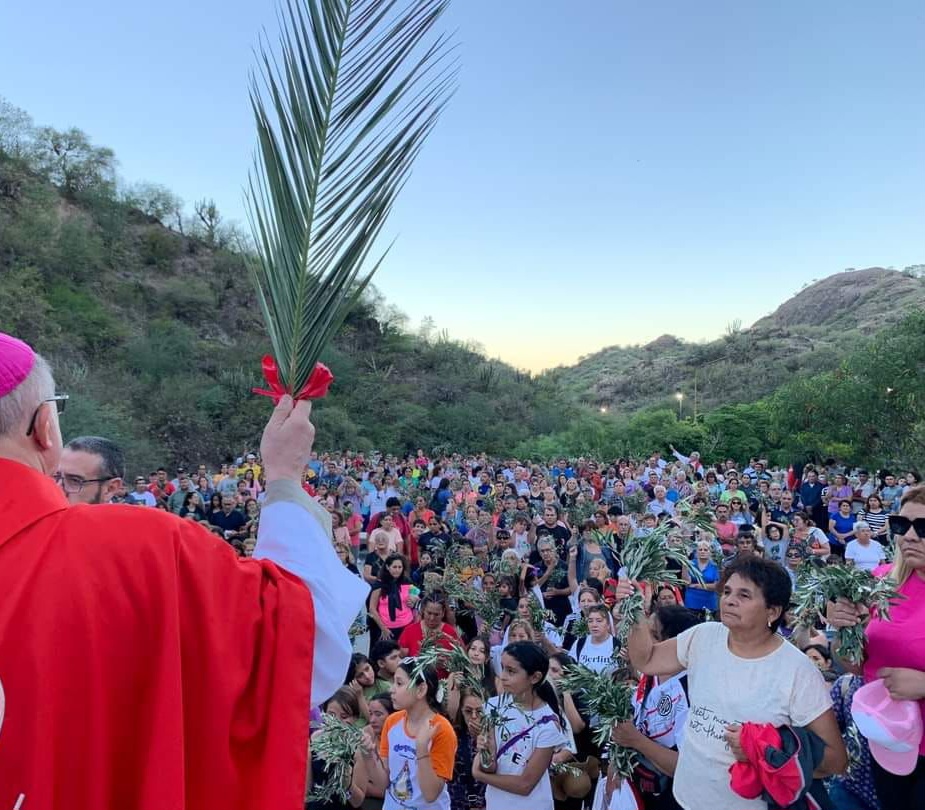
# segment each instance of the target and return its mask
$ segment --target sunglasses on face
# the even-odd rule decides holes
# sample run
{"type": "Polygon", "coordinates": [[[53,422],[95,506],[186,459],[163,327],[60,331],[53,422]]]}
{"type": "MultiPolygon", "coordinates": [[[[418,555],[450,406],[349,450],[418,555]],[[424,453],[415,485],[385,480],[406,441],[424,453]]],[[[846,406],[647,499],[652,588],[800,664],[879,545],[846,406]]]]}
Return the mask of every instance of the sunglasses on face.
{"type": "Polygon", "coordinates": [[[909,532],[910,528],[914,529],[915,534],[921,540],[925,540],[925,517],[910,519],[901,515],[890,515],[888,518],[889,527],[891,532],[894,536],[900,537],[904,536],[909,532]]]}

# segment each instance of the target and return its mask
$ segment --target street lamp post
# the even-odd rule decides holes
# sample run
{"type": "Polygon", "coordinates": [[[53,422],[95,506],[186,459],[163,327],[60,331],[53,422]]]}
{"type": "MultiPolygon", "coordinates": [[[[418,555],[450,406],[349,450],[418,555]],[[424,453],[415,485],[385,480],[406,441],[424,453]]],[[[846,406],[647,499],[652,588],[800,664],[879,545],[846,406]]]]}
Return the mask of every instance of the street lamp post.
{"type": "Polygon", "coordinates": [[[682,407],[684,395],[680,392],[676,392],[675,396],[678,402],[679,414],[679,420],[683,419],[682,412],[682,407]]]}

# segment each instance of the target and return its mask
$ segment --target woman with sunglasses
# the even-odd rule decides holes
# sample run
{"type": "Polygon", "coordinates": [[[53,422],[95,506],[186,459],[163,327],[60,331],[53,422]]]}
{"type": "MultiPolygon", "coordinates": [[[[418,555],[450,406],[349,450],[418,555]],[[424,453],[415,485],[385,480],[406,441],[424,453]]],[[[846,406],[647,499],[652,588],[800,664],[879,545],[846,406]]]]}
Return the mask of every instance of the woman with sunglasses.
{"type": "MultiPolygon", "coordinates": [[[[899,514],[889,516],[889,527],[896,544],[894,561],[891,568],[881,567],[873,573],[888,576],[897,583],[897,589],[905,598],[892,605],[889,621],[870,613],[866,607],[840,599],[827,607],[826,618],[833,627],[839,628],[865,624],[865,659],[861,668],[842,661],[845,670],[862,673],[866,683],[881,678],[893,700],[916,700],[925,722],[925,487],[918,486],[902,496],[899,514]]],[[[878,763],[874,752],[873,770],[881,810],[897,810],[925,806],[925,737],[920,743],[914,769],[907,775],[893,774],[878,763]]]]}

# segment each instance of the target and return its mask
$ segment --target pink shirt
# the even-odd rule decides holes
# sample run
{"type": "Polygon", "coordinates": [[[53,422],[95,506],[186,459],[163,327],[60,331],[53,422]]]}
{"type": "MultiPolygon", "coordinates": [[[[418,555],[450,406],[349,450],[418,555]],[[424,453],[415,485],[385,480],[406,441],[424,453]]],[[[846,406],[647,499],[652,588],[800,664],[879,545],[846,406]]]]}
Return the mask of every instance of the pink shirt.
{"type": "Polygon", "coordinates": [[[389,616],[388,598],[384,592],[381,592],[377,607],[379,615],[386,627],[391,630],[404,627],[410,624],[414,619],[414,614],[408,603],[410,591],[413,586],[410,584],[403,584],[399,586],[401,598],[401,606],[396,611],[394,620],[389,616]]]}
{"type": "MultiPolygon", "coordinates": [[[[872,618],[866,629],[867,644],[866,648],[867,656],[863,669],[864,680],[868,682],[875,679],[877,671],[884,667],[903,667],[925,672],[925,580],[914,571],[898,591],[907,597],[890,607],[890,622],[872,618]]],[[[885,576],[891,569],[890,565],[877,567],[873,573],[877,576],[885,576]]],[[[925,700],[918,700],[919,706],[925,723],[925,700]]],[[[920,755],[925,755],[925,737],[919,749],[920,755]]]]}

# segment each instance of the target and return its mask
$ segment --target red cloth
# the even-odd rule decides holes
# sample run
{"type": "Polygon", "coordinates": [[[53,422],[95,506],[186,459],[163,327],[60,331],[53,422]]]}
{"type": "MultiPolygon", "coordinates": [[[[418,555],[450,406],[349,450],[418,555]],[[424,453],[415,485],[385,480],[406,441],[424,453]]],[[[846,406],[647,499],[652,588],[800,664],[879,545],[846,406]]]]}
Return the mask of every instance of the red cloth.
{"type": "Polygon", "coordinates": [[[740,741],[743,752],[748,758],[747,762],[736,761],[730,768],[730,786],[735,793],[744,798],[753,799],[760,797],[765,790],[779,806],[788,807],[805,791],[806,783],[798,761],[793,757],[783,765],[775,768],[768,761],[766,754],[768,748],[781,749],[783,745],[780,733],[773,725],[746,722],[742,725],[740,741]]]}
{"type": "Polygon", "coordinates": [[[304,583],[268,561],[237,558],[230,546],[197,525],[157,510],[118,505],[69,507],[59,488],[48,478],[16,462],[0,460],[0,659],[0,680],[6,700],[0,733],[0,808],[13,808],[22,793],[24,810],[127,808],[134,810],[293,810],[303,807],[314,634],[312,598],[304,583]]]}
{"type": "MultiPolygon", "coordinates": [[[[420,620],[408,626],[401,634],[398,640],[399,647],[407,650],[410,657],[418,656],[423,640],[423,627],[420,620]]],[[[440,634],[437,638],[437,646],[451,651],[453,642],[460,643],[459,637],[454,627],[443,622],[440,634]]]]}

